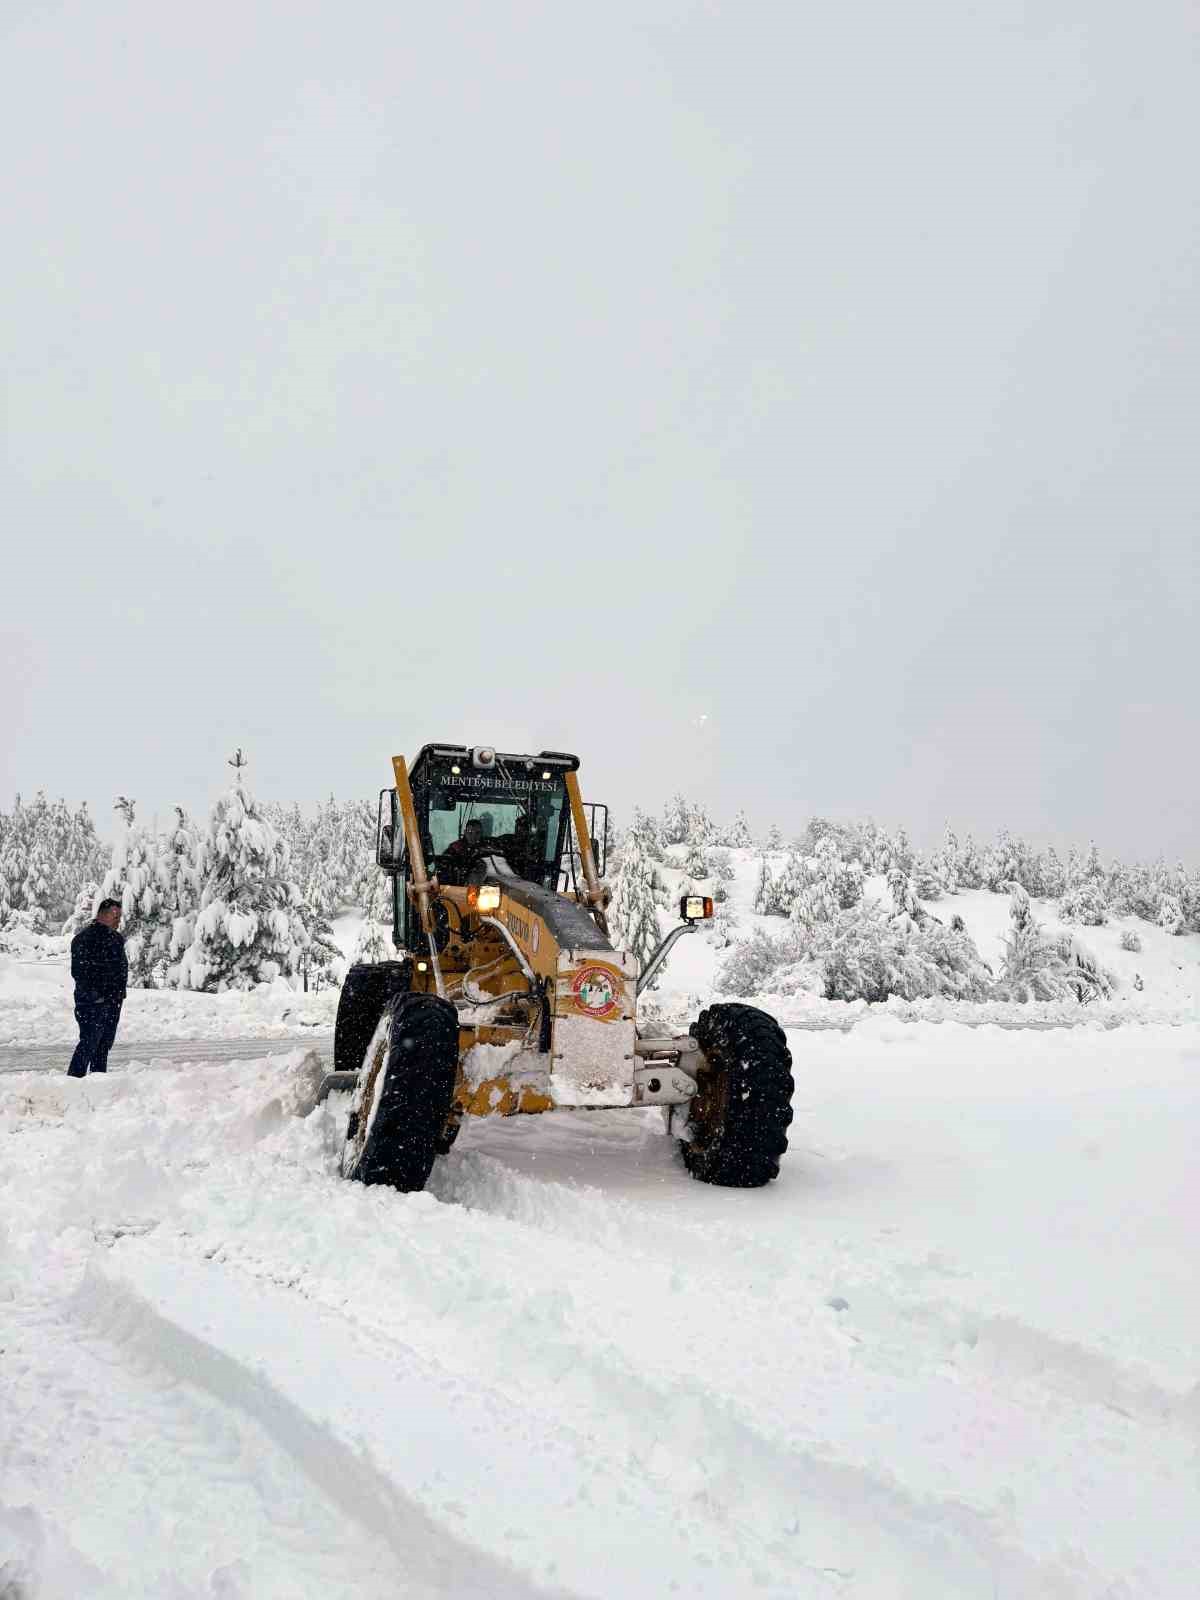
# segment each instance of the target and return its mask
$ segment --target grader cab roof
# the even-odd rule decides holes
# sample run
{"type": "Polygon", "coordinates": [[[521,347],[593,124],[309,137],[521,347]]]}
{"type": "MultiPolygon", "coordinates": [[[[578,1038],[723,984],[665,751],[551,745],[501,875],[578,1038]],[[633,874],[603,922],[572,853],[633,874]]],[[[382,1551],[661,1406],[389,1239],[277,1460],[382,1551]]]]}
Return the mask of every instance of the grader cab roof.
{"type": "Polygon", "coordinates": [[[441,742],[427,744],[421,748],[412,764],[414,780],[421,765],[445,760],[465,762],[475,765],[475,759],[482,750],[488,749],[492,759],[483,766],[476,766],[477,771],[501,766],[511,770],[531,771],[540,762],[561,773],[578,770],[580,764],[578,756],[565,752],[544,750],[536,753],[504,753],[485,747],[472,747],[441,742]]]}

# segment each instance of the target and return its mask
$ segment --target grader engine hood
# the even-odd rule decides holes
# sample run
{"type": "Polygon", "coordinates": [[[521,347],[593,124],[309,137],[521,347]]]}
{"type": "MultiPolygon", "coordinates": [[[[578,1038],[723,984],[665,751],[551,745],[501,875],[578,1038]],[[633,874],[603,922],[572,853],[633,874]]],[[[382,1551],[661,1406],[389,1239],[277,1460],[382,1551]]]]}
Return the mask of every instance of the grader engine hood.
{"type": "Polygon", "coordinates": [[[634,957],[608,949],[593,952],[570,950],[560,952],[555,982],[550,1085],[552,1098],[558,1106],[617,1106],[633,1104],[636,1060],[635,1018],[637,967],[634,957]]]}
{"type": "Polygon", "coordinates": [[[637,962],[633,956],[614,950],[587,910],[560,895],[497,870],[493,874],[500,887],[500,903],[493,915],[517,947],[544,989],[550,1013],[550,1053],[536,1058],[548,1072],[548,1097],[554,1106],[625,1106],[635,1103],[637,962]]]}

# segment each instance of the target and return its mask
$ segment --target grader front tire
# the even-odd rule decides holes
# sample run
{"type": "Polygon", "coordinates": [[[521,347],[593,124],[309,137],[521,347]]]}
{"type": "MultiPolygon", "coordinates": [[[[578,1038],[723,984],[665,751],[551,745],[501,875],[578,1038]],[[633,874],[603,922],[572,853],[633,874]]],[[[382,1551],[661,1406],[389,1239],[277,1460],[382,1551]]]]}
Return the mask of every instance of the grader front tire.
{"type": "Polygon", "coordinates": [[[792,1119],[791,1099],[794,1089],[791,1058],[783,1032],[768,1014],[750,1006],[727,1004],[707,1008],[691,1028],[709,1065],[701,1075],[699,1091],[692,1102],[688,1126],[689,1138],[682,1142],[682,1155],[688,1171],[699,1181],[726,1187],[761,1187],[775,1178],[787,1146],[787,1129],[792,1119]]]}
{"type": "Polygon", "coordinates": [[[354,1116],[354,1132],[348,1135],[348,1145],[359,1147],[343,1167],[347,1176],[367,1184],[384,1184],[408,1193],[423,1189],[428,1180],[453,1100],[458,1061],[458,1018],[454,1006],[438,997],[420,993],[398,994],[392,1001],[386,1057],[377,1067],[354,1116]]]}

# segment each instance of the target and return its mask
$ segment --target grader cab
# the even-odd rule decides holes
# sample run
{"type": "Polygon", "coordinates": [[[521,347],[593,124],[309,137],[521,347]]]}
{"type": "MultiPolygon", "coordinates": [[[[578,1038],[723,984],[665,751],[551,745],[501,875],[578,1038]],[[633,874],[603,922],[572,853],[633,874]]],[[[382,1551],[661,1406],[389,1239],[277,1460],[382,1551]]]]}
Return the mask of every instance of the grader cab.
{"type": "Polygon", "coordinates": [[[352,966],[345,979],[336,1022],[333,1071],[320,1090],[351,1094],[342,1164],[345,1177],[412,1190],[423,1188],[437,1156],[451,1149],[463,1117],[662,1106],[692,1176],[707,1182],[747,1188],[775,1178],[791,1118],[791,1059],[781,1030],[767,1014],[745,1005],[713,1005],[680,1037],[648,1037],[638,1029],[637,999],[679,938],[713,913],[711,900],[684,896],[678,925],[640,969],[633,956],[613,946],[607,922],[607,810],[581,801],[577,757],[560,751],[511,756],[487,747],[426,745],[409,768],[402,756],[393,758],[394,786],[380,792],[377,861],[393,882],[393,961],[352,966]]]}

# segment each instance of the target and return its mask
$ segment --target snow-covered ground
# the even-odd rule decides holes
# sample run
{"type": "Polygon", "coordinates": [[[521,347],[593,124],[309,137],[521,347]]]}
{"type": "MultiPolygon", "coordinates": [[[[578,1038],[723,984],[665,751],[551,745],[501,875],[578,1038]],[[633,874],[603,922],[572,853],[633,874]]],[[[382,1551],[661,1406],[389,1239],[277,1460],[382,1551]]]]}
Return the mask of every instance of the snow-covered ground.
{"type": "MultiPolygon", "coordinates": [[[[296,1038],[332,1028],[340,991],[329,987],[316,994],[304,994],[280,982],[254,990],[213,995],[171,990],[131,989],[124,1005],[118,1039],[123,1043],[145,1044],[180,1039],[296,1038]]],[[[66,959],[32,962],[0,956],[0,1048],[73,1044],[79,1035],[73,1013],[72,984],[66,959]]]]}
{"type": "Polygon", "coordinates": [[[791,1033],[797,1088],[791,1149],[777,1184],[757,1192],[711,1190],[686,1177],[655,1113],[599,1113],[470,1123],[422,1196],[357,1187],[335,1173],[344,1106],[309,1109],[318,1067],[311,1056],[212,1065],[203,1073],[134,1065],[101,1079],[16,1075],[0,1082],[0,1594],[57,1598],[595,1595],[1116,1598],[1193,1597],[1200,1565],[1200,1316],[1195,1271],[1200,1029],[1188,1026],[1033,1032],[899,1022],[884,1012],[847,1032],[791,1033]]]}
{"type": "MultiPolygon", "coordinates": [[[[1138,924],[1142,953],[1119,951],[1120,922],[1084,935],[1125,982],[1108,1006],[837,1005],[802,994],[759,998],[788,1025],[797,1085],[791,1147],[778,1182],[763,1191],[716,1191],[688,1179],[655,1111],[470,1122],[422,1196],[364,1189],[337,1176],[345,1101],[312,1108],[337,990],[307,997],[282,987],[221,996],[131,991],[121,1033],[129,1055],[104,1079],[18,1071],[0,1077],[0,1597],[7,1600],[484,1596],[840,1596],[868,1600],[1192,1600],[1200,1564],[1200,1298],[1195,1275],[1200,1087],[1199,941],[1138,924]],[[297,1042],[290,1054],[231,1062],[221,1056],[253,1039],[297,1042]],[[166,1059],[183,1039],[202,1042],[203,1071],[166,1059]]],[[[74,1035],[65,965],[8,959],[0,963],[0,1044],[67,1044],[74,1035]]],[[[651,1005],[682,1021],[711,999],[721,953],[698,933],[680,943],[651,1005]]],[[[996,962],[1008,900],[978,892],[946,901],[996,962]]],[[[751,864],[742,860],[732,891],[743,929],[753,925],[751,864]]]]}

